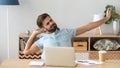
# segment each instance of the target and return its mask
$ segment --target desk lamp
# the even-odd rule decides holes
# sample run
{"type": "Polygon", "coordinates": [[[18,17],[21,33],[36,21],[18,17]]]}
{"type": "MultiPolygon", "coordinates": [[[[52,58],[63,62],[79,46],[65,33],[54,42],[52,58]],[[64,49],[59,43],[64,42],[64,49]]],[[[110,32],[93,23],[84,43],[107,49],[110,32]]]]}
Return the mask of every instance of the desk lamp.
{"type": "MultiPolygon", "coordinates": [[[[104,16],[104,15],[100,13],[98,14],[94,14],[93,19],[94,22],[99,20],[103,18],[104,16]]],[[[98,33],[100,35],[102,35],[102,31],[100,26],[96,28],[94,34],[94,35],[98,33]]]]}

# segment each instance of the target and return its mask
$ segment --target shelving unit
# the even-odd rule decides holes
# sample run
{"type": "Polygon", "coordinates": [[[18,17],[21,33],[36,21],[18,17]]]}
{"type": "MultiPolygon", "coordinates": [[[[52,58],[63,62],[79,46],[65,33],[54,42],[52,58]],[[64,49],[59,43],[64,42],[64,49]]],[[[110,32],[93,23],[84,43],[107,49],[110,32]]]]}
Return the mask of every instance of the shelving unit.
{"type": "MultiPolygon", "coordinates": [[[[19,34],[19,59],[40,59],[41,58],[40,54],[41,56],[41,52],[39,50],[37,53],[29,55],[24,55],[22,52],[24,49],[27,41],[30,36],[30,35],[24,33],[20,33],[22,34],[19,34]]],[[[37,36],[36,41],[38,38],[37,36]]]]}
{"type": "MultiPolygon", "coordinates": [[[[94,49],[93,44],[94,46],[95,42],[101,39],[107,39],[114,40],[118,42],[120,45],[120,34],[119,36],[117,35],[80,35],[78,36],[73,38],[72,40],[73,44],[72,42],[74,48],[75,48],[75,51],[78,52],[83,52],[87,53],[85,52],[89,53],[89,59],[98,59],[98,50],[94,49]],[[87,43],[87,47],[86,45],[79,45],[77,44],[77,45],[73,43],[76,43],[76,40],[78,44],[79,41],[79,43],[83,42],[83,41],[87,43]],[[80,50],[76,50],[78,48],[82,48],[80,50]]],[[[118,50],[112,51],[107,51],[107,59],[120,59],[120,47],[118,50]]]]}
{"type": "MultiPolygon", "coordinates": [[[[78,53],[83,53],[81,54],[85,53],[88,54],[90,60],[91,59],[98,59],[98,50],[94,49],[93,46],[96,41],[102,39],[111,39],[117,41],[120,45],[120,34],[119,36],[117,35],[80,35],[75,37],[72,39],[73,48],[74,47],[75,48],[75,52],[78,53]]],[[[19,59],[40,59],[41,58],[40,54],[41,56],[41,52],[40,51],[34,54],[28,55],[26,55],[22,54],[22,52],[24,49],[25,45],[27,41],[30,36],[31,35],[25,34],[20,34],[19,37],[19,59]]],[[[107,51],[107,59],[117,59],[115,60],[120,59],[120,47],[118,50],[112,51],[107,51]]],[[[37,37],[36,39],[38,39],[37,37]]]]}

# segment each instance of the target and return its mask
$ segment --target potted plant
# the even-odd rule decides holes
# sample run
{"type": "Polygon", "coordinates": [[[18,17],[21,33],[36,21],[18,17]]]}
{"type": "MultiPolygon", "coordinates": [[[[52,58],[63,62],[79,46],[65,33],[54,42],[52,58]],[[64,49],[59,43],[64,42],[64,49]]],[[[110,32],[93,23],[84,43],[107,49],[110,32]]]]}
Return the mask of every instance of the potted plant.
{"type": "MultiPolygon", "coordinates": [[[[120,19],[120,15],[116,12],[116,10],[115,6],[111,5],[106,5],[106,7],[104,8],[106,8],[104,12],[105,14],[106,12],[108,8],[112,8],[111,17],[105,24],[108,24],[113,23],[111,22],[117,19],[120,19]]],[[[105,16],[106,16],[107,15],[105,15],[105,16]]]]}
{"type": "MultiPolygon", "coordinates": [[[[111,5],[106,5],[106,7],[104,8],[106,8],[104,12],[105,14],[106,12],[108,8],[112,8],[111,17],[105,24],[108,24],[113,23],[113,33],[116,34],[120,34],[120,16],[116,11],[116,10],[115,6],[111,5]]],[[[106,16],[107,15],[105,15],[105,16],[106,16]]]]}

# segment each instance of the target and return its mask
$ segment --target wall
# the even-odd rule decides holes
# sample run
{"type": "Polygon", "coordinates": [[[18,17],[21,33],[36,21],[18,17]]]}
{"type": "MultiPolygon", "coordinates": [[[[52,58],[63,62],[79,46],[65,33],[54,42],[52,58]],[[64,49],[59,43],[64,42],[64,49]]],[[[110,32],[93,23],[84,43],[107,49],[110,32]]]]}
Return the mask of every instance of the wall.
{"type": "MultiPolygon", "coordinates": [[[[0,37],[0,62],[7,58],[9,59],[18,58],[18,36],[19,34],[27,31],[28,30],[32,31],[37,28],[36,23],[36,19],[39,14],[44,13],[49,13],[51,16],[53,18],[60,28],[68,27],[69,28],[75,28],[86,24],[91,21],[92,21],[93,15],[97,13],[103,13],[105,9],[105,5],[110,4],[112,4],[116,6],[118,12],[120,13],[119,0],[84,0],[18,0],[20,1],[20,5],[18,6],[0,6],[0,32],[1,30],[0,37]],[[6,12],[8,7],[8,25],[7,22],[7,16],[6,12]]],[[[112,24],[108,25],[105,25],[105,24],[101,26],[102,28],[103,33],[112,33],[112,24]]],[[[88,32],[85,33],[91,33],[94,31],[92,30],[88,32]]]]}
{"type": "Polygon", "coordinates": [[[6,23],[5,17],[6,13],[4,11],[5,9],[0,7],[0,61],[1,63],[2,59],[7,59],[7,51],[8,53],[6,46],[7,48],[7,41],[6,43],[7,37],[6,38],[7,35],[7,31],[6,26],[7,28],[6,23]],[[1,11],[1,9],[2,9],[2,10],[1,11]]]}

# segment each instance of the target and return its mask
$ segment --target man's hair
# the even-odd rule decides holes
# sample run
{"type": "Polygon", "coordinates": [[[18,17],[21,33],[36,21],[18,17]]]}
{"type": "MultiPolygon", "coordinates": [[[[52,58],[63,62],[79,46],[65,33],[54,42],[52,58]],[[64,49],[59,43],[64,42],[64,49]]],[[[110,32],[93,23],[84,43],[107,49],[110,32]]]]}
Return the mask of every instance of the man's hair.
{"type": "Polygon", "coordinates": [[[37,24],[39,28],[42,28],[43,26],[43,22],[45,18],[49,16],[50,18],[50,15],[46,13],[42,13],[44,14],[39,15],[37,19],[37,24]]]}

